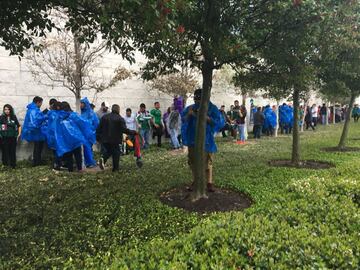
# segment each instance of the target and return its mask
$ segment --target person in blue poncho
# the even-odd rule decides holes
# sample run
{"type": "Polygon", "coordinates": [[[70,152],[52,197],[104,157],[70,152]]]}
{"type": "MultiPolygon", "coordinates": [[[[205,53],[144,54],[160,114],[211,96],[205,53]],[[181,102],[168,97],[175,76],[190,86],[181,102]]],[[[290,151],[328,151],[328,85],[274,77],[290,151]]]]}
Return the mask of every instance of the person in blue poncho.
{"type": "Polygon", "coordinates": [[[276,114],[270,106],[271,105],[267,105],[264,109],[264,114],[265,118],[264,125],[264,129],[267,136],[273,136],[277,123],[276,114]]]}
{"type": "Polygon", "coordinates": [[[283,103],[283,105],[279,106],[279,121],[281,132],[281,134],[289,134],[291,131],[292,122],[291,124],[292,118],[291,111],[292,111],[286,103],[283,103]]]}
{"type": "Polygon", "coordinates": [[[41,97],[37,96],[33,98],[33,102],[28,105],[23,127],[21,139],[26,141],[34,143],[33,156],[33,166],[37,166],[41,165],[41,156],[45,140],[45,137],[41,129],[43,124],[46,119],[45,115],[41,111],[40,109],[44,100],[41,97]]]}
{"type": "Polygon", "coordinates": [[[57,157],[61,157],[64,162],[69,172],[73,172],[73,157],[75,158],[77,170],[80,172],[82,171],[82,159],[81,146],[87,143],[94,144],[93,132],[87,121],[86,121],[76,113],[72,111],[68,102],[61,102],[61,110],[53,110],[49,111],[48,128],[47,141],[50,148],[55,150],[57,157]]]}
{"type": "MultiPolygon", "coordinates": [[[[99,120],[95,112],[91,108],[89,100],[86,97],[81,100],[81,117],[86,121],[87,121],[90,126],[92,131],[93,131],[93,139],[92,141],[96,142],[96,130],[99,124],[99,120]]],[[[92,147],[93,143],[88,142],[83,145],[84,151],[84,156],[85,166],[89,168],[95,167],[96,166],[96,162],[93,156],[93,154],[92,147]]]]}
{"type": "MultiPolygon", "coordinates": [[[[220,112],[216,106],[213,103],[209,102],[208,109],[208,117],[206,129],[205,147],[207,168],[206,169],[207,183],[207,188],[209,192],[214,192],[212,173],[212,165],[214,154],[217,150],[214,137],[216,132],[219,132],[224,125],[225,124],[220,112]]],[[[195,104],[188,106],[182,113],[182,123],[181,132],[183,140],[184,145],[188,146],[188,163],[192,172],[193,178],[193,184],[194,182],[194,160],[196,157],[194,156],[195,138],[197,115],[200,104],[201,96],[202,89],[197,89],[194,93],[194,100],[195,104]]]]}

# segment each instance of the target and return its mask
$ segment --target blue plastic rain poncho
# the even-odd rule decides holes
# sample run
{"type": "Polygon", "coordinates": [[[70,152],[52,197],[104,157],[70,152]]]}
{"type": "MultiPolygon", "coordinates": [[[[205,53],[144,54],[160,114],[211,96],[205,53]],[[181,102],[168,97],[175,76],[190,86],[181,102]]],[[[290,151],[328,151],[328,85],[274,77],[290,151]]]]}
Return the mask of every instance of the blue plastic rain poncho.
{"type": "Polygon", "coordinates": [[[97,128],[99,124],[99,120],[95,112],[91,108],[89,100],[86,97],[81,100],[81,101],[85,106],[81,110],[81,116],[85,121],[89,122],[92,129],[93,131],[94,129],[94,137],[97,128]]]}
{"type": "MultiPolygon", "coordinates": [[[[216,106],[209,101],[208,113],[208,117],[211,119],[211,123],[207,123],[206,130],[205,147],[205,151],[209,153],[213,153],[217,151],[217,147],[216,146],[214,137],[215,133],[220,131],[224,127],[225,123],[222,117],[220,112],[216,106]]],[[[194,104],[187,107],[182,113],[182,123],[181,132],[182,136],[183,144],[189,147],[194,147],[195,143],[196,120],[196,116],[186,117],[191,106],[194,110],[198,110],[199,106],[198,104],[194,104]]]]}
{"type": "Polygon", "coordinates": [[[289,125],[291,121],[291,117],[290,110],[289,106],[285,104],[284,104],[280,106],[279,107],[279,121],[281,125],[289,125]]]}
{"type": "Polygon", "coordinates": [[[293,107],[289,106],[288,106],[287,110],[287,114],[288,114],[290,120],[289,127],[293,128],[291,127],[293,127],[294,116],[293,107]]]}
{"type": "Polygon", "coordinates": [[[83,119],[75,112],[55,111],[51,111],[49,115],[48,125],[47,142],[50,148],[56,150],[57,156],[61,157],[66,153],[71,151],[85,144],[90,143],[94,143],[92,131],[88,123],[83,119]]]}
{"type": "Polygon", "coordinates": [[[276,114],[269,105],[267,105],[264,110],[264,112],[263,112],[265,117],[264,126],[265,129],[272,129],[276,127],[277,123],[276,114]]]}
{"type": "Polygon", "coordinates": [[[27,110],[23,126],[21,139],[29,142],[40,141],[44,141],[45,137],[42,131],[42,126],[45,120],[45,116],[36,105],[33,101],[32,103],[31,103],[27,106],[27,110]]]}
{"type": "Polygon", "coordinates": [[[85,98],[80,101],[85,105],[81,110],[81,116],[89,125],[92,131],[92,137],[90,141],[82,146],[84,146],[84,157],[85,165],[88,167],[97,165],[96,164],[96,162],[93,157],[92,146],[92,145],[91,141],[95,142],[96,138],[96,130],[99,124],[99,120],[95,112],[91,108],[89,100],[85,98]]]}

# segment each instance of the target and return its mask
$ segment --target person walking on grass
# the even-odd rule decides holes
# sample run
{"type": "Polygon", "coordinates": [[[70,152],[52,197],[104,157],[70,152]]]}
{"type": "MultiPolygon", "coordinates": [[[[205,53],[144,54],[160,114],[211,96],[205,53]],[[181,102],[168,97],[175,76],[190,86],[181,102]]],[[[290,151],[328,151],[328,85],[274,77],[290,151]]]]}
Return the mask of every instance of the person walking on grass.
{"type": "Polygon", "coordinates": [[[315,129],[312,116],[313,114],[312,115],[312,110],[309,105],[308,107],[307,105],[305,119],[306,127],[306,129],[307,131],[310,126],[314,132],[315,129]]]}
{"type": "Polygon", "coordinates": [[[312,108],[311,109],[312,118],[313,126],[315,127],[317,126],[318,118],[318,109],[316,105],[317,104],[313,104],[312,108]]]}
{"type": "Polygon", "coordinates": [[[149,146],[150,128],[151,130],[150,121],[152,120],[152,116],[150,114],[146,109],[146,105],[143,103],[140,104],[140,109],[138,113],[136,118],[140,128],[140,135],[143,139],[144,143],[142,147],[143,149],[147,149],[149,146]]]}
{"type": "Polygon", "coordinates": [[[262,130],[264,125],[265,117],[262,111],[261,107],[258,107],[256,112],[254,114],[254,128],[253,126],[254,138],[256,139],[260,139],[261,137],[262,130]]]}
{"type": "Polygon", "coordinates": [[[5,166],[9,166],[12,168],[16,168],[16,150],[17,142],[21,135],[21,127],[15,114],[12,105],[6,104],[3,108],[3,113],[0,117],[0,141],[2,153],[2,164],[5,166]]]}
{"type": "Polygon", "coordinates": [[[160,104],[159,102],[155,102],[154,105],[154,109],[151,110],[150,113],[152,117],[151,124],[152,122],[153,134],[152,136],[154,140],[156,136],[157,138],[157,146],[160,147],[162,146],[161,140],[163,133],[163,128],[164,126],[162,120],[162,114],[160,108],[160,104]]]}
{"type": "Polygon", "coordinates": [[[181,118],[180,113],[176,109],[174,105],[171,108],[171,112],[168,117],[166,125],[168,129],[168,133],[170,134],[171,142],[174,150],[175,149],[180,149],[181,147],[179,140],[178,141],[179,134],[181,130],[181,118]]]}
{"type": "MultiPolygon", "coordinates": [[[[81,117],[86,121],[87,121],[91,128],[93,132],[94,141],[95,137],[96,129],[99,123],[99,120],[96,114],[91,108],[89,100],[86,97],[81,100],[81,117]]],[[[92,147],[93,145],[89,143],[83,145],[84,155],[85,167],[90,168],[96,167],[96,162],[93,156],[93,151],[92,147]]]]}
{"type": "Polygon", "coordinates": [[[237,144],[245,144],[245,131],[246,123],[245,125],[247,112],[244,105],[241,105],[237,115],[236,122],[238,129],[239,137],[237,141],[237,144]]]}
{"type": "MultiPolygon", "coordinates": [[[[218,109],[214,104],[209,101],[208,108],[206,129],[205,150],[206,168],[207,188],[209,192],[214,192],[213,179],[213,161],[215,152],[217,152],[217,149],[214,137],[216,132],[219,132],[224,125],[224,121],[218,109]]],[[[195,141],[196,125],[198,112],[200,104],[201,98],[202,89],[197,89],[194,93],[194,104],[189,106],[183,111],[182,116],[182,126],[181,131],[184,145],[188,146],[188,164],[192,172],[193,181],[192,185],[194,184],[195,176],[194,160],[197,158],[194,154],[195,141]]],[[[191,191],[192,187],[189,188],[191,191]]]]}
{"type": "Polygon", "coordinates": [[[44,100],[41,97],[37,96],[33,98],[33,102],[28,105],[23,126],[21,137],[22,140],[26,140],[28,142],[34,142],[33,155],[33,161],[32,165],[35,167],[41,165],[42,159],[42,152],[45,140],[45,136],[41,130],[43,124],[46,119],[45,115],[41,111],[40,109],[44,100]]]}
{"type": "Polygon", "coordinates": [[[113,168],[112,169],[113,172],[117,172],[119,169],[120,155],[121,151],[119,146],[122,145],[123,133],[134,136],[138,134],[136,131],[128,129],[126,126],[125,120],[120,116],[120,105],[114,104],[111,109],[111,113],[103,116],[100,121],[99,125],[96,132],[96,136],[97,140],[103,144],[105,151],[103,152],[99,162],[100,169],[104,170],[105,164],[110,157],[112,157],[113,168]]]}
{"type": "Polygon", "coordinates": [[[321,121],[322,125],[326,125],[327,110],[328,110],[324,102],[322,106],[320,109],[321,121]]]}
{"type": "Polygon", "coordinates": [[[222,105],[220,108],[220,112],[222,117],[223,117],[225,125],[221,130],[222,134],[222,137],[225,138],[227,137],[226,132],[226,131],[230,131],[228,132],[232,133],[232,127],[230,118],[226,112],[225,111],[225,105],[222,105]]]}
{"type": "Polygon", "coordinates": [[[355,123],[358,122],[358,121],[360,117],[360,108],[358,104],[355,104],[353,109],[352,112],[352,118],[354,118],[354,121],[355,123]]]}

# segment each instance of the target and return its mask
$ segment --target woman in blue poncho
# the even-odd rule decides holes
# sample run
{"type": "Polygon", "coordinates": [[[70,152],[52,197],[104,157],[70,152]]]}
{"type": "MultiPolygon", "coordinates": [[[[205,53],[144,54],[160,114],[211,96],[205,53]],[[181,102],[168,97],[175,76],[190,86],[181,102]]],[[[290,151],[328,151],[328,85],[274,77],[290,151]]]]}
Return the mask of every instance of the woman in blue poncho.
{"type": "Polygon", "coordinates": [[[46,119],[45,115],[41,111],[40,109],[44,100],[41,97],[37,96],[33,98],[33,102],[28,105],[26,114],[23,126],[21,139],[26,141],[34,143],[33,156],[33,166],[37,166],[41,165],[41,158],[42,150],[44,145],[45,137],[41,129],[43,124],[46,119]]]}
{"type": "MultiPolygon", "coordinates": [[[[93,135],[93,140],[90,140],[96,142],[96,130],[99,124],[99,120],[96,114],[92,109],[89,101],[85,96],[85,98],[81,100],[81,116],[89,125],[92,131],[93,135]]],[[[89,141],[83,145],[84,151],[84,159],[86,167],[90,168],[96,166],[96,162],[93,156],[92,145],[94,144],[89,141]]]]}
{"type": "MultiPolygon", "coordinates": [[[[212,165],[214,154],[217,150],[214,137],[216,132],[219,132],[224,125],[224,121],[217,107],[209,101],[208,110],[208,119],[206,129],[205,147],[207,168],[206,167],[207,187],[209,192],[213,192],[212,165]]],[[[188,163],[191,169],[194,183],[194,160],[196,157],[194,156],[195,138],[197,115],[200,103],[202,89],[197,89],[194,93],[194,104],[187,107],[182,113],[182,121],[181,132],[184,145],[188,146],[188,163]]]]}

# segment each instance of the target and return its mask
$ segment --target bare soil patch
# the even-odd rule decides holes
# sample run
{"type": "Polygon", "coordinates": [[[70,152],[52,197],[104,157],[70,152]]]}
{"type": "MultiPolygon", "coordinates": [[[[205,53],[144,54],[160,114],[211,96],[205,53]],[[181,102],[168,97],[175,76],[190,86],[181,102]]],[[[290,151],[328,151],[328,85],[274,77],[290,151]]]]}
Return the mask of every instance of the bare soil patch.
{"type": "Polygon", "coordinates": [[[227,189],[215,188],[215,192],[208,192],[208,199],[199,199],[198,201],[194,202],[191,201],[191,196],[192,192],[188,191],[187,186],[183,186],[178,188],[177,188],[164,192],[160,194],[160,199],[163,203],[173,207],[181,208],[187,211],[192,212],[204,213],[219,212],[236,211],[240,211],[250,207],[253,202],[251,198],[247,195],[243,193],[233,191],[227,189]]]}
{"type": "Polygon", "coordinates": [[[286,167],[304,169],[316,169],[314,170],[328,169],[334,167],[335,167],[335,165],[329,162],[322,161],[308,160],[303,160],[298,164],[294,164],[289,160],[273,160],[268,162],[270,166],[279,167],[286,167]]]}

